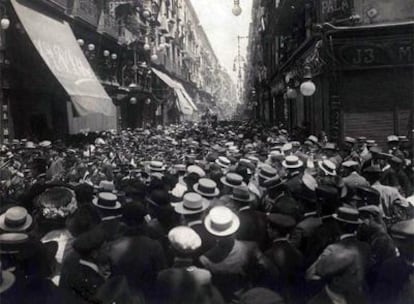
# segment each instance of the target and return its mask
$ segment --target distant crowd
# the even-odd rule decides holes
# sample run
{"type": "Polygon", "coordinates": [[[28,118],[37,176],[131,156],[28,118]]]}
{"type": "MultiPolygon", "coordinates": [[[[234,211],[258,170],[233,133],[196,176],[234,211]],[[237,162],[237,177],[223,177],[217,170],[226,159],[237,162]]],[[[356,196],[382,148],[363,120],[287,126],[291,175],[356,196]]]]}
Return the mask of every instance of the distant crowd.
{"type": "Polygon", "coordinates": [[[143,129],[131,129],[78,135],[69,142],[48,140],[34,142],[27,139],[13,140],[0,147],[0,303],[84,303],[125,304],[146,303],[185,304],[230,303],[253,304],[312,303],[351,304],[414,303],[414,179],[412,142],[404,136],[386,135],[386,147],[367,137],[345,137],[340,146],[323,136],[290,134],[282,128],[261,126],[255,123],[206,121],[143,129]]]}

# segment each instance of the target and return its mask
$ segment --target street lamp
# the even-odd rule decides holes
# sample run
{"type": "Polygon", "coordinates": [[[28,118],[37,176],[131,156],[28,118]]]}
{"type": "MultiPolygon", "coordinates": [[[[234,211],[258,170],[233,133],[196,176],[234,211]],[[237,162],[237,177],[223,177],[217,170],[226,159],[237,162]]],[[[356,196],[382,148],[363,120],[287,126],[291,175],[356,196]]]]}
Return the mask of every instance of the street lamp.
{"type": "Polygon", "coordinates": [[[300,85],[300,91],[303,96],[307,96],[307,97],[311,96],[315,93],[316,89],[316,87],[312,80],[311,68],[309,66],[305,66],[304,82],[300,85]]]}
{"type": "Polygon", "coordinates": [[[234,0],[234,6],[232,10],[232,12],[234,16],[239,16],[242,12],[242,10],[240,6],[240,0],[234,0]]]}
{"type": "Polygon", "coordinates": [[[1,20],[0,22],[1,26],[1,27],[3,30],[7,30],[8,29],[10,25],[10,21],[7,16],[4,16],[1,20]]]}

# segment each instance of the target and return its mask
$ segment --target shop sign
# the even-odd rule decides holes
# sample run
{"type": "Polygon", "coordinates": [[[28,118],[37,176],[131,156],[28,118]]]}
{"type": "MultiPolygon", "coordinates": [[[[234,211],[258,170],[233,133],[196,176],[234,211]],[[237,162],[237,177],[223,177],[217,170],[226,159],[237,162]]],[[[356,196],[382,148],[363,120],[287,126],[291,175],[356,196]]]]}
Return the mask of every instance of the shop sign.
{"type": "Polygon", "coordinates": [[[75,0],[72,13],[73,15],[78,17],[94,26],[98,26],[99,15],[99,11],[97,6],[94,1],[86,0],[75,0]]]}
{"type": "Polygon", "coordinates": [[[353,0],[319,0],[319,13],[321,22],[327,22],[340,19],[344,19],[352,15],[353,0]]]}
{"type": "Polygon", "coordinates": [[[388,41],[366,42],[353,42],[349,41],[343,44],[336,46],[336,56],[340,63],[345,68],[372,67],[385,66],[414,65],[414,39],[397,39],[399,40],[388,41]]]}

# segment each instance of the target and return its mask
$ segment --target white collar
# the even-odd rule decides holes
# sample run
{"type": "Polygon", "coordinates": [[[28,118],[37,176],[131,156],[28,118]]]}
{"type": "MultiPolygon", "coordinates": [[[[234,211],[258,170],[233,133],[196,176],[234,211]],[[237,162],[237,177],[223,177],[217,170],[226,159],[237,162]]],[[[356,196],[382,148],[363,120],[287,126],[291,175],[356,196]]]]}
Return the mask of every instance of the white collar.
{"type": "Polygon", "coordinates": [[[325,290],[328,296],[333,303],[334,304],[347,304],[347,302],[344,296],[340,294],[336,293],[329,288],[327,284],[325,287],[325,290]]]}
{"type": "Polygon", "coordinates": [[[244,207],[239,208],[239,212],[246,210],[248,210],[252,207],[248,206],[244,206],[244,207]]]}
{"type": "Polygon", "coordinates": [[[101,273],[99,272],[99,268],[95,263],[81,259],[79,260],[79,264],[83,265],[93,270],[97,273],[101,273]]]}
{"type": "Polygon", "coordinates": [[[109,221],[115,219],[121,218],[122,216],[123,215],[118,215],[116,216],[109,216],[101,218],[101,221],[109,221]]]}
{"type": "Polygon", "coordinates": [[[192,227],[198,224],[202,224],[203,223],[202,220],[196,220],[194,221],[188,222],[187,226],[190,227],[192,227]]]}
{"type": "Polygon", "coordinates": [[[351,237],[355,237],[355,234],[354,233],[350,233],[348,234],[344,234],[340,235],[340,240],[343,240],[351,237]]]}

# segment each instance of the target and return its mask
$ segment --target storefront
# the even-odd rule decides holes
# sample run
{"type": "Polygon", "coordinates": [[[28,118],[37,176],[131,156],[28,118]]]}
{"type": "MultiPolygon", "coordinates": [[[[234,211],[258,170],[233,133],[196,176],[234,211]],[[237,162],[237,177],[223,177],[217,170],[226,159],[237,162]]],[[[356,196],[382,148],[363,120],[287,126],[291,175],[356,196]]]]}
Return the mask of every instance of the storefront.
{"type": "Polygon", "coordinates": [[[82,130],[96,131],[116,128],[116,112],[114,104],[100,83],[81,49],[69,24],[60,18],[46,11],[41,11],[31,1],[11,0],[13,23],[17,25],[11,28],[7,36],[8,55],[12,64],[9,77],[10,81],[9,101],[12,131],[15,138],[29,137],[38,140],[70,134],[78,133],[82,130]]]}

